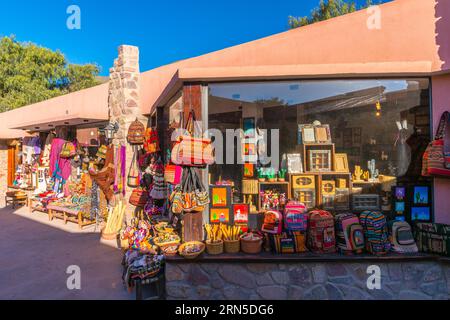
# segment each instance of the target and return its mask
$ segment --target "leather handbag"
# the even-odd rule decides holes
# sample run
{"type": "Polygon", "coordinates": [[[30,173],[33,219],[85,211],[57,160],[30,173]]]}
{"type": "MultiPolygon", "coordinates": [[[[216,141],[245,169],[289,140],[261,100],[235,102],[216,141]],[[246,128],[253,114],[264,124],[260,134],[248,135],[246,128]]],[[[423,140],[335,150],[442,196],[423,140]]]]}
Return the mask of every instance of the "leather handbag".
{"type": "Polygon", "coordinates": [[[191,110],[185,129],[190,134],[179,136],[173,147],[171,154],[171,159],[172,163],[182,166],[197,167],[204,167],[210,164],[213,164],[215,160],[213,147],[211,139],[194,137],[194,126],[196,122],[194,112],[191,110]]]}
{"type": "Polygon", "coordinates": [[[134,206],[139,207],[144,207],[147,203],[149,199],[149,196],[147,191],[140,187],[133,190],[129,200],[129,203],[134,206]]]}
{"type": "Polygon", "coordinates": [[[447,125],[450,120],[450,113],[447,111],[442,114],[435,138],[428,146],[423,156],[422,167],[422,176],[434,176],[441,177],[450,178],[450,151],[448,137],[446,137],[446,133],[447,125]]]}

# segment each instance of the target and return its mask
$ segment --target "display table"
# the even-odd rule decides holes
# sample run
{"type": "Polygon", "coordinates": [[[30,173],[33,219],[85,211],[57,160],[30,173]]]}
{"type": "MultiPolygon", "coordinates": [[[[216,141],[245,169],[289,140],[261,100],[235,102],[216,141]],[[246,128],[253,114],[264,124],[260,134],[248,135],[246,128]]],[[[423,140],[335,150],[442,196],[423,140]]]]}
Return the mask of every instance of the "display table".
{"type": "Polygon", "coordinates": [[[5,197],[5,202],[6,206],[11,205],[14,210],[17,205],[18,205],[22,206],[27,205],[28,200],[28,196],[26,194],[18,195],[8,195],[8,192],[7,195],[5,197]]]}
{"type": "Polygon", "coordinates": [[[40,199],[35,198],[33,197],[29,197],[28,200],[28,204],[29,212],[31,213],[35,211],[43,212],[44,213],[48,213],[48,212],[47,208],[45,208],[40,199]]]}
{"type": "Polygon", "coordinates": [[[68,221],[72,222],[77,223],[80,229],[81,229],[85,226],[91,225],[96,223],[95,221],[88,219],[84,216],[84,211],[77,208],[62,207],[57,205],[49,204],[47,207],[50,222],[55,218],[63,219],[66,225],[68,221]]]}

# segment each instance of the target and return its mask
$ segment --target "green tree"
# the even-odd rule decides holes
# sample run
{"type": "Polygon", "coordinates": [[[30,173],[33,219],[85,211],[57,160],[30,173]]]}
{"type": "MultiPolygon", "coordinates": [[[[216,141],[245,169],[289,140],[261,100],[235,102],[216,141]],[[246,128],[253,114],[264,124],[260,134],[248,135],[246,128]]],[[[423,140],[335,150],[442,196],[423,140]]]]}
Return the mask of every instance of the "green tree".
{"type": "MultiPolygon", "coordinates": [[[[358,10],[355,0],[320,0],[318,7],[314,8],[309,16],[300,17],[290,16],[288,18],[288,23],[290,28],[296,28],[315,23],[320,21],[327,20],[331,18],[343,15],[354,12],[358,10]]],[[[374,3],[372,0],[366,0],[366,4],[358,9],[366,8],[374,3]]],[[[376,3],[380,3],[383,1],[381,0],[376,3]]]]}
{"type": "Polygon", "coordinates": [[[35,44],[18,42],[14,36],[0,38],[0,112],[11,110],[19,107],[38,102],[75,91],[94,86],[100,83],[96,79],[99,72],[99,66],[92,64],[80,65],[68,63],[64,55],[60,52],[41,47],[35,44]]]}

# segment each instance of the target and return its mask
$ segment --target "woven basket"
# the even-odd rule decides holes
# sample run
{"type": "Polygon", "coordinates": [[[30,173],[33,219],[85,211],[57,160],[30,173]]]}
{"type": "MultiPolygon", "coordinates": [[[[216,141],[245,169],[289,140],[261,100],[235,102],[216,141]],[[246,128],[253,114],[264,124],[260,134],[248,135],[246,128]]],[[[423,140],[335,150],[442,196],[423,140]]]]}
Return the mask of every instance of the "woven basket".
{"type": "Polygon", "coordinates": [[[144,142],[144,138],[145,128],[143,124],[137,119],[130,125],[130,126],[128,130],[127,137],[129,143],[132,144],[143,144],[144,142]]]}
{"type": "Polygon", "coordinates": [[[241,244],[241,248],[242,252],[250,254],[256,254],[260,253],[262,249],[262,245],[263,241],[262,239],[256,240],[245,240],[241,238],[240,240],[241,244]]]}
{"type": "Polygon", "coordinates": [[[187,259],[194,259],[201,255],[205,250],[205,245],[203,242],[195,241],[190,241],[192,242],[187,242],[183,244],[179,247],[178,252],[180,255],[181,256],[187,259]],[[190,245],[188,244],[197,244],[201,247],[200,251],[193,253],[188,253],[190,254],[183,253],[183,250],[186,245],[190,245]]]}
{"type": "Polygon", "coordinates": [[[221,242],[210,243],[212,242],[206,241],[206,250],[208,254],[213,255],[218,255],[223,253],[224,251],[224,244],[222,240],[219,241],[221,242]]]}
{"type": "Polygon", "coordinates": [[[225,240],[224,243],[224,251],[227,253],[238,253],[240,250],[240,241],[238,240],[225,240]]]}

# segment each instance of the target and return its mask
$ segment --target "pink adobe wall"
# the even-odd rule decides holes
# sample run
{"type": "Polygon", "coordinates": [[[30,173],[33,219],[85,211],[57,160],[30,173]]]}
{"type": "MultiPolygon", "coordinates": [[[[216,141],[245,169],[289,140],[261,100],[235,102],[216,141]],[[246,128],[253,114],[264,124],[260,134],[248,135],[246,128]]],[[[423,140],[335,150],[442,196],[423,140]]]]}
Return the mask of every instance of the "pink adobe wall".
{"type": "MultiPolygon", "coordinates": [[[[447,11],[450,0],[397,0],[380,5],[381,19],[381,29],[368,29],[367,24],[369,13],[364,10],[304,27],[288,31],[247,43],[178,62],[142,73],[142,89],[141,96],[143,113],[148,114],[162,92],[179,69],[188,68],[212,68],[304,65],[325,64],[329,65],[329,74],[342,73],[342,68],[334,69],[332,65],[366,63],[379,64],[389,62],[427,62],[430,66],[428,72],[439,71],[444,64],[440,57],[447,54],[449,49],[442,45],[438,54],[437,42],[448,43],[444,38],[448,35],[447,18],[439,20],[439,35],[436,29],[436,18],[450,16],[447,11]]],[[[388,64],[382,71],[388,75],[391,71],[388,64]]],[[[376,73],[381,73],[377,68],[376,73]]],[[[408,70],[413,72],[418,70],[408,70]]]]}
{"type": "MultiPolygon", "coordinates": [[[[433,130],[435,134],[442,113],[445,111],[450,111],[450,74],[432,77],[432,104],[433,130]]],[[[441,223],[450,224],[450,179],[446,179],[436,178],[434,183],[435,215],[435,222],[441,223]]]]}

